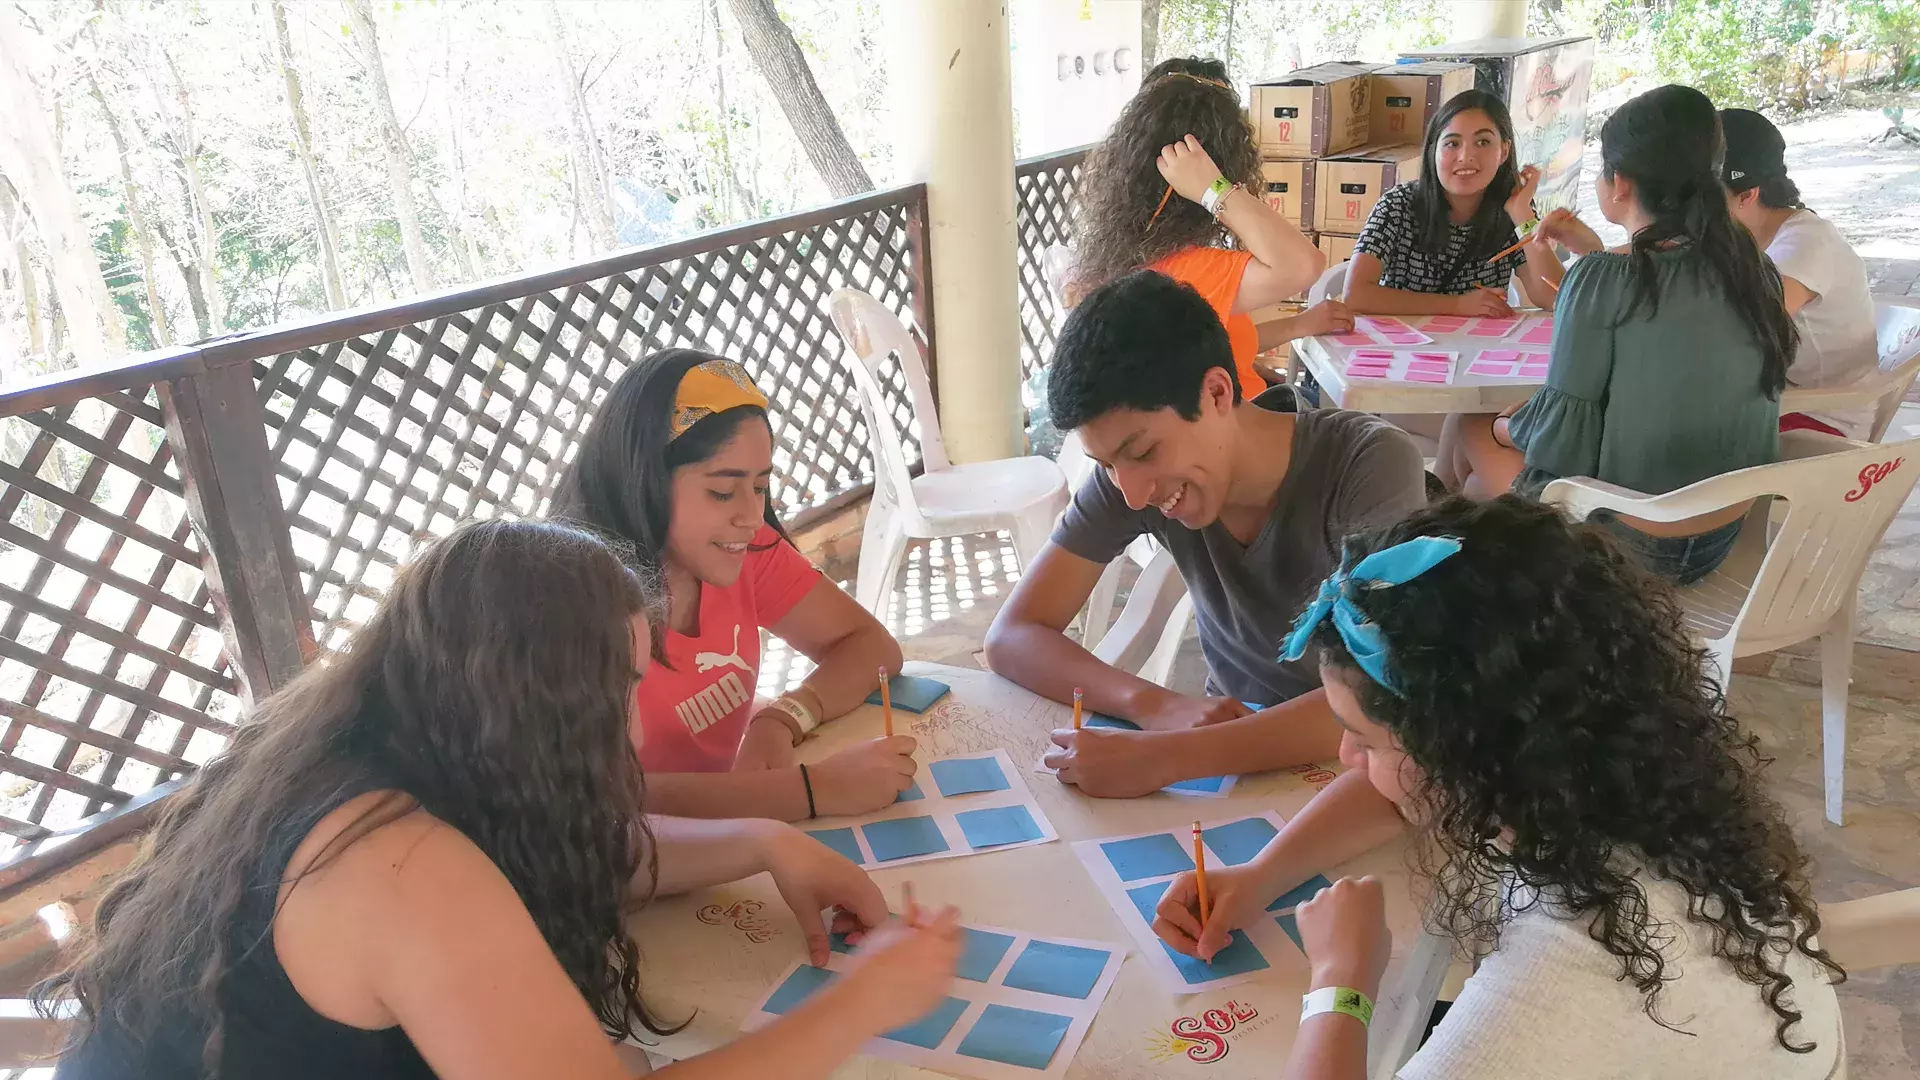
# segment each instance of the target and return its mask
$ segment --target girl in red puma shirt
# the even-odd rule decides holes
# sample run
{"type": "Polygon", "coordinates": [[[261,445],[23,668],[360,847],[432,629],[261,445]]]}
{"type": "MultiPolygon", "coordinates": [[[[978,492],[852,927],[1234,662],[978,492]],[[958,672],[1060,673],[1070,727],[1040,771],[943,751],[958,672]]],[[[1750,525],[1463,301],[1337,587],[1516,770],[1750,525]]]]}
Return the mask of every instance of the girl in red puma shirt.
{"type": "Polygon", "coordinates": [[[659,662],[637,691],[633,736],[647,775],[647,810],[691,817],[764,817],[782,820],[866,812],[889,804],[912,782],[914,741],[906,735],[870,740],[803,769],[793,749],[814,726],[855,708],[877,685],[877,670],[899,671],[902,652],[881,623],[798,554],[775,516],[769,497],[774,452],[765,399],[740,364],[712,354],[676,348],[652,355],[628,368],[607,395],[556,490],[552,512],[627,543],[636,566],[661,577],[669,600],[659,662]],[[801,686],[769,703],[756,702],[761,629],[770,630],[818,665],[801,686]]]}

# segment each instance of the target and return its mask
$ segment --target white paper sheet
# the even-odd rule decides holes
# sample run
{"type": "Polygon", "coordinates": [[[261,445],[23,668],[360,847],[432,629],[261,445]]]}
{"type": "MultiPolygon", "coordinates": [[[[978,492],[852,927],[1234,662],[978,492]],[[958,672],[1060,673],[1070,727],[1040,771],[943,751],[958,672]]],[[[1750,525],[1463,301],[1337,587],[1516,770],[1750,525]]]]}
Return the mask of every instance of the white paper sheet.
{"type": "MultiPolygon", "coordinates": [[[[1075,842],[1071,847],[1136,942],[1155,977],[1172,995],[1189,995],[1259,979],[1277,973],[1297,973],[1307,970],[1307,958],[1282,927],[1281,917],[1291,910],[1290,906],[1262,912],[1262,917],[1238,931],[1246,941],[1217,956],[1209,971],[1218,970],[1223,973],[1190,981],[1161,940],[1152,931],[1150,917],[1142,913],[1130,891],[1151,891],[1153,901],[1178,873],[1191,868],[1191,828],[1177,827],[1151,832],[1075,842]],[[1124,879],[1107,845],[1168,836],[1186,853],[1183,864],[1154,867],[1157,872],[1141,873],[1134,867],[1124,879]],[[1257,958],[1257,966],[1236,966],[1236,960],[1257,958]]],[[[1211,837],[1207,841],[1209,871],[1228,865],[1241,865],[1250,859],[1245,842],[1219,849],[1211,837]]],[[[1276,833],[1286,820],[1276,812],[1203,822],[1207,831],[1246,822],[1250,818],[1267,822],[1276,833]]],[[[1163,851],[1165,843],[1154,841],[1163,851]]]]}
{"type": "MultiPolygon", "coordinates": [[[[973,925],[968,930],[1015,939],[989,971],[985,982],[959,977],[948,995],[967,1003],[932,1049],[882,1036],[871,1041],[861,1050],[864,1054],[979,1080],[1035,1080],[1039,1078],[1063,1078],[1114,982],[1129,949],[1123,944],[1030,934],[1007,928],[973,925]],[[963,1055],[959,1052],[992,1005],[1047,1014],[1069,1020],[1068,1027],[1043,1067],[1037,1068],[984,1057],[963,1055]],[[1084,998],[1006,986],[1005,982],[1031,943],[1105,952],[1107,957],[1084,998]]],[[[742,1022],[742,1030],[753,1031],[779,1018],[766,1008],[805,962],[797,962],[785,971],[742,1022]]],[[[829,959],[827,971],[842,973],[851,962],[850,956],[836,951],[829,959]]]]}
{"type": "Polygon", "coordinates": [[[922,797],[909,801],[901,801],[866,815],[823,818],[800,824],[801,829],[868,869],[888,868],[932,860],[1031,846],[1057,840],[1058,833],[1033,798],[1030,788],[1003,748],[989,752],[933,759],[923,763],[914,782],[922,797]],[[1024,807],[1040,834],[1034,838],[976,848],[968,839],[960,815],[1012,807],[1024,807]],[[987,759],[996,761],[1008,786],[1002,790],[942,796],[934,767],[942,762],[987,759]],[[886,839],[877,833],[870,834],[869,825],[926,817],[937,832],[946,849],[887,859],[886,839]]]}

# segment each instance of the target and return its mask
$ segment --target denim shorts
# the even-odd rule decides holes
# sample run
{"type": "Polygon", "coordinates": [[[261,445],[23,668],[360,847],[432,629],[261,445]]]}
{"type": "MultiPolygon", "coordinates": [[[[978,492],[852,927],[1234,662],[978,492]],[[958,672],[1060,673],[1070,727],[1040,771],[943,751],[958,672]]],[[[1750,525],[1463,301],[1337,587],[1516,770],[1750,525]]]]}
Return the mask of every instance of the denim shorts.
{"type": "Polygon", "coordinates": [[[1737,519],[1723,526],[1692,536],[1657,537],[1641,532],[1627,525],[1611,512],[1603,509],[1594,512],[1587,521],[1606,530],[1653,572],[1680,585],[1692,584],[1713,571],[1726,559],[1738,537],[1744,518],[1737,519]]]}

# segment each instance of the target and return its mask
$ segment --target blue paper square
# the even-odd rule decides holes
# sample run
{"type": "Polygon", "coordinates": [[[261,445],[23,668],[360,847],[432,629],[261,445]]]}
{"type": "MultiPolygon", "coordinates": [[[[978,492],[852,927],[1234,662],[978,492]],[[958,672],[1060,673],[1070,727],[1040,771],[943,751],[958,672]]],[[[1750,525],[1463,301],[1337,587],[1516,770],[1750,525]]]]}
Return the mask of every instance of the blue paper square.
{"type": "Polygon", "coordinates": [[[976,850],[1041,839],[1043,834],[1025,805],[1016,805],[989,809],[961,812],[955,816],[969,845],[976,850]]]}
{"type": "Polygon", "coordinates": [[[1251,861],[1277,833],[1277,828],[1265,817],[1251,817],[1223,825],[1203,830],[1204,845],[1227,866],[1237,866],[1251,861]]]}
{"type": "Polygon", "coordinates": [[[964,794],[1008,790],[1010,784],[996,757],[988,757],[953,759],[932,762],[927,768],[941,796],[950,797],[964,794]]]}
{"type": "Polygon", "coordinates": [[[1277,916],[1277,921],[1280,927],[1294,943],[1304,953],[1304,944],[1297,926],[1297,921],[1294,914],[1288,913],[1277,916]]]}
{"type": "Polygon", "coordinates": [[[838,933],[829,934],[830,952],[845,954],[851,954],[854,950],[853,946],[847,941],[846,935],[838,933]]]}
{"type": "Polygon", "coordinates": [[[883,1038],[893,1041],[905,1043],[931,1050],[937,1048],[969,1005],[968,1001],[958,998],[948,997],[935,1010],[913,1023],[883,1034],[883,1038]]]}
{"type": "Polygon", "coordinates": [[[1277,898],[1267,906],[1266,910],[1272,912],[1295,907],[1309,900],[1320,891],[1331,886],[1331,882],[1322,875],[1316,875],[1305,882],[1277,898]]]}
{"type": "Polygon", "coordinates": [[[1228,780],[1224,775],[1183,780],[1168,785],[1162,790],[1210,794],[1219,794],[1228,780]]]}
{"type": "Polygon", "coordinates": [[[1003,986],[1082,1000],[1089,996],[1105,968],[1111,955],[1108,951],[1032,939],[1002,981],[1003,986]]]}
{"type": "Polygon", "coordinates": [[[1041,1070],[1047,1067],[1072,1022],[1070,1017],[994,1004],[990,1004],[956,1049],[959,1055],[1041,1070]]]}
{"type": "Polygon", "coordinates": [[[1171,834],[1157,834],[1124,840],[1101,843],[1101,850],[1123,882],[1170,875],[1195,869],[1192,858],[1178,840],[1171,834]]]}
{"type": "Polygon", "coordinates": [[[956,975],[960,978],[975,982],[986,983],[1016,939],[1012,936],[988,932],[962,926],[964,937],[963,953],[956,969],[956,975]]]}
{"type": "Polygon", "coordinates": [[[799,1005],[814,993],[840,976],[834,972],[802,963],[772,995],[763,1007],[767,1013],[784,1014],[799,1005]]]}
{"type": "Polygon", "coordinates": [[[949,846],[942,835],[934,818],[924,816],[880,821],[862,827],[869,847],[872,851],[876,862],[884,862],[950,850],[949,846]]]}
{"type": "Polygon", "coordinates": [[[1139,726],[1129,721],[1103,714],[1096,713],[1083,716],[1083,727],[1091,727],[1110,728],[1136,731],[1141,730],[1139,726]]]}
{"type": "MultiPolygon", "coordinates": [[[[889,693],[893,707],[915,713],[922,713],[951,691],[948,685],[933,679],[916,676],[898,675],[889,679],[889,693]]],[[[868,705],[882,705],[882,699],[877,687],[865,700],[868,705]]]]}
{"type": "Polygon", "coordinates": [[[1161,944],[1183,978],[1190,984],[1200,983],[1268,968],[1269,963],[1242,930],[1236,930],[1231,933],[1229,945],[1216,954],[1211,963],[1177,952],[1162,940],[1161,944]]]}
{"type": "Polygon", "coordinates": [[[909,787],[897,794],[895,803],[922,800],[926,797],[916,781],[910,783],[909,787]]]}
{"type": "Polygon", "coordinates": [[[845,828],[809,831],[808,835],[855,863],[860,864],[865,861],[854,834],[853,827],[845,828]]]}
{"type": "Polygon", "coordinates": [[[1127,890],[1127,894],[1146,923],[1151,926],[1156,917],[1157,906],[1171,882],[1156,882],[1147,885],[1135,887],[1127,890]]]}

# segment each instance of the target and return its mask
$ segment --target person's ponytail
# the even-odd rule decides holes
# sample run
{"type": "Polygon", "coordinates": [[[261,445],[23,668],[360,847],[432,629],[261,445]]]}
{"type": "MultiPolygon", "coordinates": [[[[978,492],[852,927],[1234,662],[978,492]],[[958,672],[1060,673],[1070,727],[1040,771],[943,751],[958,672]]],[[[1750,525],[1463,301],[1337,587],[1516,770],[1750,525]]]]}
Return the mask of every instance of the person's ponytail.
{"type": "Polygon", "coordinates": [[[1637,288],[1634,308],[1645,304],[1650,315],[1658,310],[1658,276],[1652,253],[1668,243],[1692,244],[1704,271],[1709,272],[1752,333],[1763,354],[1759,385],[1767,396],[1776,400],[1786,385],[1786,372],[1798,346],[1798,333],[1784,306],[1783,287],[1778,273],[1731,216],[1720,180],[1723,146],[1718,116],[1707,97],[1693,88],[1670,85],[1646,93],[1622,106],[1602,127],[1602,154],[1604,175],[1624,175],[1634,182],[1635,196],[1651,221],[1633,236],[1630,248],[1637,288]]]}

